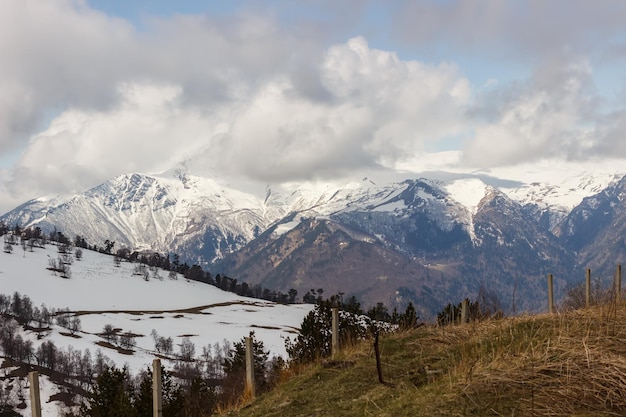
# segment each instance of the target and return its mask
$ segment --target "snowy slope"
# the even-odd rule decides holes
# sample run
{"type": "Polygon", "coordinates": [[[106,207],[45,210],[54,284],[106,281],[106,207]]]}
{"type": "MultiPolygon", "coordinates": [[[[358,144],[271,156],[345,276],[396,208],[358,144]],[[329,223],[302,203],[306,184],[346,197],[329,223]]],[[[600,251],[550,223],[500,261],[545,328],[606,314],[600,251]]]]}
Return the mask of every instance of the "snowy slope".
{"type": "MultiPolygon", "coordinates": [[[[83,251],[83,259],[71,264],[71,279],[62,278],[47,270],[48,260],[58,256],[56,246],[48,245],[43,249],[34,248],[34,252],[24,251],[17,245],[11,255],[0,251],[0,292],[8,296],[16,292],[30,297],[35,307],[44,304],[49,308],[67,308],[80,314],[82,330],[77,332],[78,338],[63,335],[67,330],[55,326],[46,339],[38,340],[34,332],[27,332],[23,336],[33,342],[35,350],[45,340],[51,340],[58,346],[83,351],[88,348],[93,354],[99,349],[119,366],[127,364],[133,373],[150,365],[155,356],[154,342],[150,334],[154,328],[160,336],[173,338],[175,351],[185,335],[196,345],[196,354],[202,351],[202,347],[225,341],[236,342],[253,330],[256,336],[273,355],[285,356],[284,338],[294,336],[303,318],[311,309],[312,305],[282,305],[235,295],[206,284],[186,280],[181,276],[174,280],[167,277],[167,273],[162,272],[163,280],[151,278],[147,282],[141,276],[132,275],[134,265],[127,262],[115,267],[113,257],[90,251],[83,251]],[[101,347],[95,344],[103,339],[98,335],[106,324],[111,324],[123,333],[130,332],[139,335],[134,355],[119,354],[117,350],[101,347]]],[[[56,415],[57,406],[52,403],[44,405],[44,415],[56,415]]],[[[165,361],[164,366],[171,367],[172,363],[165,361]]]]}

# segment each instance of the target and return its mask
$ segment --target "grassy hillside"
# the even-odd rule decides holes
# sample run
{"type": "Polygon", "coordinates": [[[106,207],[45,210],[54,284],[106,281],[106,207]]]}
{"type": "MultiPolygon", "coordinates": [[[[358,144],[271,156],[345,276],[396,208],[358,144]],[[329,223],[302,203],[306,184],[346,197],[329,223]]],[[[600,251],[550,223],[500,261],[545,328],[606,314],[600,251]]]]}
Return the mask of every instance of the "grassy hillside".
{"type": "Polygon", "coordinates": [[[541,416],[609,416],[626,414],[626,306],[612,304],[568,313],[511,318],[442,328],[424,327],[408,332],[382,336],[380,342],[385,384],[378,383],[374,350],[371,341],[345,350],[336,361],[311,365],[281,383],[277,389],[261,396],[245,407],[227,414],[231,416],[541,416]]]}

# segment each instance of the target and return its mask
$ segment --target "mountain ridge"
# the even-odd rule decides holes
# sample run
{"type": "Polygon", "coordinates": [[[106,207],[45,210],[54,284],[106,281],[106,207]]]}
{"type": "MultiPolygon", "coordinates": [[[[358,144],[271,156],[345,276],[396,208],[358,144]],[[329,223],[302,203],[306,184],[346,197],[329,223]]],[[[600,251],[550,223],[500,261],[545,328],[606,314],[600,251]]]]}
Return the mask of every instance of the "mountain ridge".
{"type": "Polygon", "coordinates": [[[557,175],[545,183],[535,181],[539,174],[532,170],[523,181],[520,176],[499,177],[494,173],[437,172],[430,178],[408,173],[381,174],[383,181],[371,175],[340,181],[293,183],[266,185],[253,191],[244,191],[215,176],[198,176],[184,170],[174,170],[162,175],[124,174],[75,196],[52,201],[33,200],[0,217],[8,225],[39,226],[45,231],[57,229],[100,245],[106,238],[121,247],[179,253],[182,259],[243,280],[280,290],[297,289],[302,296],[312,288],[361,296],[367,304],[382,301],[394,306],[410,301],[424,305],[423,314],[429,316],[447,302],[470,296],[486,285],[506,299],[505,306],[537,310],[543,305],[536,297],[543,274],[554,272],[558,288],[565,289],[571,282],[578,255],[559,234],[559,224],[573,220],[579,205],[619,183],[616,172],[569,172],[556,166],[557,175]],[[582,196],[580,203],[574,203],[574,196],[582,196]],[[531,300],[526,302],[514,298],[522,296],[531,300]]]}

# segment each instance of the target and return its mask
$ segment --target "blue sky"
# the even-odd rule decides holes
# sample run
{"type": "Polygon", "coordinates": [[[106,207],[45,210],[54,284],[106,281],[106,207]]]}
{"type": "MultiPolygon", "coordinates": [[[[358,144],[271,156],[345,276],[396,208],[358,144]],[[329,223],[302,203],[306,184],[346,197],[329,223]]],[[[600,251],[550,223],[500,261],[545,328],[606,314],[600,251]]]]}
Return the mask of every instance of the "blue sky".
{"type": "Polygon", "coordinates": [[[86,0],[91,7],[112,16],[117,16],[128,20],[132,22],[134,26],[141,28],[145,19],[150,19],[156,17],[166,18],[175,14],[207,14],[222,15],[233,14],[245,6],[245,2],[235,0],[221,1],[181,0],[174,1],[166,0],[135,0],[131,1],[119,0],[86,0]]]}
{"type": "Polygon", "coordinates": [[[77,192],[114,176],[132,171],[161,172],[191,158],[225,176],[264,183],[341,177],[357,170],[405,167],[428,152],[458,150],[462,166],[484,170],[546,159],[580,160],[626,157],[626,142],[621,139],[626,123],[626,2],[605,0],[531,0],[311,1],[236,1],[6,0],[0,3],[0,83],[0,194],[4,197],[0,212],[36,195],[77,192]]]}

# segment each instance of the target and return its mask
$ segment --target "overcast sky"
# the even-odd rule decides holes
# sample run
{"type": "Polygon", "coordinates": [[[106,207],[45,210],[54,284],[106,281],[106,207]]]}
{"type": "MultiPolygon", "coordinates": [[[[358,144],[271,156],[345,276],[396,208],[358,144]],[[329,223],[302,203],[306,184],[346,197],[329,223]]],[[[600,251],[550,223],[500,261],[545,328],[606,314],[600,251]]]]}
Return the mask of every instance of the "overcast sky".
{"type": "Polygon", "coordinates": [[[626,2],[599,0],[350,1],[64,0],[1,0],[0,13],[0,213],[39,195],[77,192],[125,172],[162,172],[193,156],[222,175],[268,182],[337,177],[358,169],[405,166],[428,151],[460,150],[464,165],[482,169],[550,158],[573,160],[626,155],[626,24],[626,2]]]}

